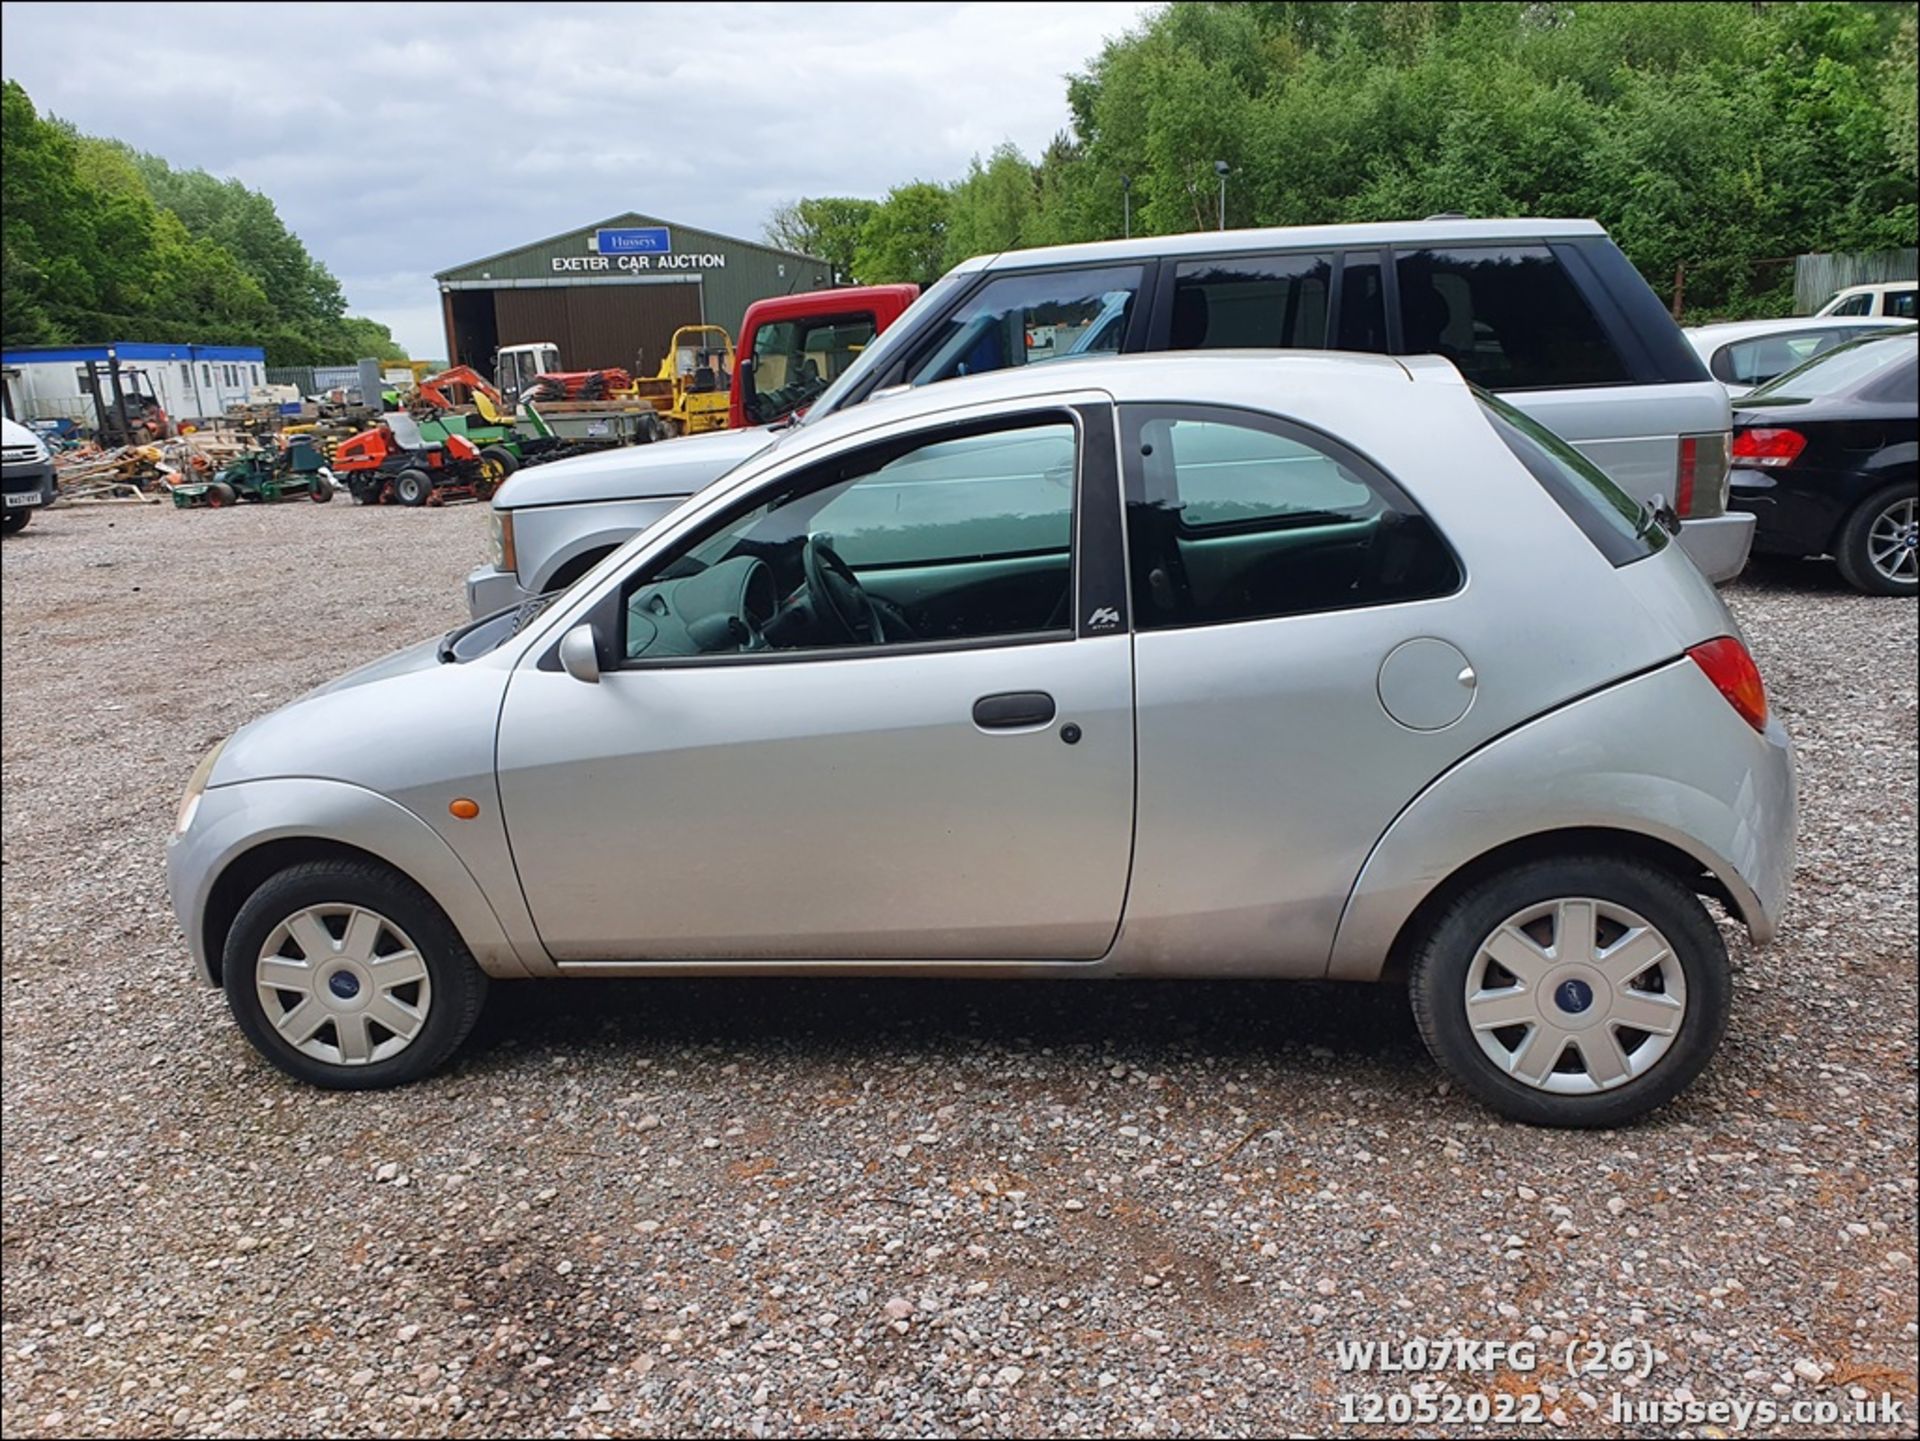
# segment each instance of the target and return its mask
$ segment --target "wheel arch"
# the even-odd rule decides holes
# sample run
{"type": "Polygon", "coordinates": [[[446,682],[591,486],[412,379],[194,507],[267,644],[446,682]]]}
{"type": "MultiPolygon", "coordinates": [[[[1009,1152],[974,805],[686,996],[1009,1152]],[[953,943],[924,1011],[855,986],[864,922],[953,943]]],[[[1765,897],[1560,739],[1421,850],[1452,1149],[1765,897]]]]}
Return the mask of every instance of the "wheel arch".
{"type": "Polygon", "coordinates": [[[543,592],[565,590],[619,547],[617,542],[597,547],[590,547],[570,557],[558,567],[542,587],[543,592]]]}
{"type": "Polygon", "coordinates": [[[169,888],[204,981],[218,985],[223,946],[239,909],[267,875],[294,863],[340,857],[380,865],[408,879],[434,900],[482,968],[500,979],[530,974],[525,959],[484,889],[466,863],[428,823],[391,799],[344,782],[288,777],[217,786],[206,792],[193,827],[169,848],[169,888]]]}
{"type": "Polygon", "coordinates": [[[261,843],[233,858],[215,879],[209,891],[201,919],[202,943],[215,984],[221,982],[224,946],[233,923],[248,897],[271,876],[294,865],[321,860],[348,860],[375,864],[399,873],[418,885],[418,881],[385,857],[345,842],[319,837],[283,837],[261,843]]]}
{"type": "Polygon", "coordinates": [[[1772,940],[1793,874],[1798,786],[1789,741],[1776,720],[1757,735],[1691,663],[1682,658],[1548,713],[1480,748],[1431,782],[1388,826],[1360,867],[1338,922],[1325,974],[1332,979],[1377,980],[1409,928],[1433,914],[1422,906],[1503,862],[1580,848],[1644,858],[1704,895],[1719,897],[1759,945],[1772,940]]]}
{"type": "Polygon", "coordinates": [[[1493,875],[1521,864],[1580,856],[1601,856],[1637,861],[1668,875],[1701,896],[1713,899],[1751,930],[1755,922],[1750,900],[1744,903],[1709,865],[1671,842],[1639,832],[1604,826],[1579,826],[1526,835],[1501,843],[1461,864],[1431,889],[1402,922],[1386,953],[1381,979],[1405,976],[1414,950],[1448,906],[1462,893],[1493,875]]]}

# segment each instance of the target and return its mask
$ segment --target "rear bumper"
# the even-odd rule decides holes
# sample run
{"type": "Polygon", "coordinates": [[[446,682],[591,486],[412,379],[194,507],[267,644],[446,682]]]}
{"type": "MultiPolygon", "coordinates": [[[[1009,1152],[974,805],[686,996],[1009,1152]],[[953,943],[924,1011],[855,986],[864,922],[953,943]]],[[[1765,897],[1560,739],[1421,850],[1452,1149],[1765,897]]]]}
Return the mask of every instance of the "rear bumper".
{"type": "Polygon", "coordinates": [[[522,587],[516,574],[486,564],[471,571],[466,579],[465,585],[470,618],[476,619],[516,606],[535,597],[522,587]]]}
{"type": "Polygon", "coordinates": [[[1720,516],[1688,520],[1682,523],[1679,540],[1681,547],[1707,579],[1718,585],[1733,579],[1744,569],[1753,545],[1755,530],[1754,516],[1748,514],[1731,512],[1720,516]]]}
{"type": "Polygon", "coordinates": [[[0,491],[4,491],[5,505],[7,509],[32,508],[50,504],[56,495],[55,468],[50,460],[8,465],[0,473],[0,491]]]}

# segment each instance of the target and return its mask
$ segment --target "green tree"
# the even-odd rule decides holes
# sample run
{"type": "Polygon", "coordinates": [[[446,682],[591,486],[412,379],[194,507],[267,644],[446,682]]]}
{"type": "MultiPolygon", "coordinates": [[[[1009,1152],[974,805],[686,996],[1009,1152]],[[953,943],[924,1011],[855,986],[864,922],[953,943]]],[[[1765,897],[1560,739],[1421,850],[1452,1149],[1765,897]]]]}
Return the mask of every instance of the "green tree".
{"type": "Polygon", "coordinates": [[[913,282],[925,285],[940,277],[945,267],[949,196],[945,187],[917,180],[894,188],[863,227],[855,257],[854,272],[865,283],[913,282]]]}
{"type": "Polygon", "coordinates": [[[987,254],[1038,242],[1035,210],[1037,195],[1035,170],[1010,142],[996,148],[985,166],[976,155],[966,176],[952,187],[948,201],[946,240],[946,264],[950,266],[975,255],[987,254]]]}
{"type": "Polygon", "coordinates": [[[880,207],[880,202],[856,197],[813,197],[777,206],[764,227],[764,237],[770,245],[826,260],[837,277],[851,280],[855,275],[855,258],[863,228],[880,207]]]}
{"type": "Polygon", "coordinates": [[[9,80],[0,102],[0,331],[9,345],[121,339],[261,344],[272,364],[342,362],[379,345],[382,354],[397,351],[383,327],[347,316],[338,283],[285,227],[268,198],[231,180],[218,180],[200,171],[177,171],[116,141],[83,136],[69,125],[38,113],[24,89],[9,80]]]}

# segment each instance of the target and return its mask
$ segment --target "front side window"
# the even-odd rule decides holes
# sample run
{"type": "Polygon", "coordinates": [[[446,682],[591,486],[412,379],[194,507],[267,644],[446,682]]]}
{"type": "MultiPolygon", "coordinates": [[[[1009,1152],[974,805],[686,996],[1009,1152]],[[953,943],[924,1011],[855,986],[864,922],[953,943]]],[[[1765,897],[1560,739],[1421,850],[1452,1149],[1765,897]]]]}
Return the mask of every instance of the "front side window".
{"type": "Polygon", "coordinates": [[[1174,350],[1234,348],[1320,348],[1326,343],[1331,256],[1304,254],[1185,262],[1177,268],[1169,348],[1174,350]]]}
{"type": "Polygon", "coordinates": [[[1858,293],[1842,300],[1827,313],[1840,316],[1864,316],[1871,313],[1872,296],[1867,293],[1858,293]]]}
{"type": "Polygon", "coordinates": [[[908,366],[907,380],[917,384],[1120,349],[1144,280],[1141,266],[1125,266],[1083,271],[1006,275],[990,281],[948,317],[916,362],[908,366]]]}
{"type": "Polygon", "coordinates": [[[1405,354],[1438,354],[1452,361],[1470,382],[1494,390],[1609,384],[1631,378],[1613,344],[1553,252],[1543,245],[1429,249],[1401,254],[1396,262],[1405,354]]]}
{"type": "Polygon", "coordinates": [[[809,318],[774,322],[756,329],[752,353],[752,388],[745,400],[749,420],[768,424],[809,405],[854,362],[872,340],[876,327],[870,312],[829,318],[809,318]]]}
{"type": "Polygon", "coordinates": [[[1462,583],[1458,562],[1427,517],[1378,469],[1332,439],[1283,421],[1190,407],[1129,408],[1123,427],[1129,442],[1127,518],[1136,625],[1147,628],[1240,621],[1424,599],[1450,593],[1462,583]]]}
{"type": "Polygon", "coordinates": [[[943,431],[937,438],[891,443],[816,467],[688,545],[624,594],[623,654],[628,661],[956,641],[1070,631],[1071,534],[1079,441],[1072,421],[1051,413],[1020,425],[943,431]]]}

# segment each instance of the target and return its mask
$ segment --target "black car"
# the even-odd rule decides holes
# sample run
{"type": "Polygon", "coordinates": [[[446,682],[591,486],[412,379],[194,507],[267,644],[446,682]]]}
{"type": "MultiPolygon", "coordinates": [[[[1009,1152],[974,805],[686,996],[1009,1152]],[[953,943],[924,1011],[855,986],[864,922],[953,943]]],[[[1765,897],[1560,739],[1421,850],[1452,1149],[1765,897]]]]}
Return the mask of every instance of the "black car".
{"type": "Polygon", "coordinates": [[[1730,506],[1757,516],[1754,553],[1793,556],[1833,555],[1848,584],[1868,594],[1912,596],[1920,589],[1920,485],[1916,481],[1917,412],[1920,408],[1920,338],[1911,330],[1862,338],[1824,353],[1734,403],[1730,506]]]}

